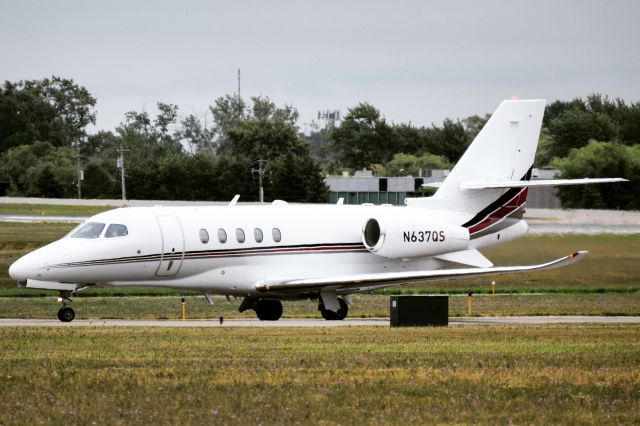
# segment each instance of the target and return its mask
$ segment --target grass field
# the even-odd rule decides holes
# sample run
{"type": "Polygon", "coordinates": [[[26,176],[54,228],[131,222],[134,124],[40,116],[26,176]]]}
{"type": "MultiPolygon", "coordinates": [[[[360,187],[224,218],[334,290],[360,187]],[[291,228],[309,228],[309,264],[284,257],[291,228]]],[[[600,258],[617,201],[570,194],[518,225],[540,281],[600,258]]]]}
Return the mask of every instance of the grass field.
{"type": "Polygon", "coordinates": [[[556,326],[498,326],[407,329],[370,328],[308,329],[69,329],[2,328],[0,334],[0,424],[230,424],[439,424],[639,424],[640,416],[640,326],[560,325],[556,326]]]}

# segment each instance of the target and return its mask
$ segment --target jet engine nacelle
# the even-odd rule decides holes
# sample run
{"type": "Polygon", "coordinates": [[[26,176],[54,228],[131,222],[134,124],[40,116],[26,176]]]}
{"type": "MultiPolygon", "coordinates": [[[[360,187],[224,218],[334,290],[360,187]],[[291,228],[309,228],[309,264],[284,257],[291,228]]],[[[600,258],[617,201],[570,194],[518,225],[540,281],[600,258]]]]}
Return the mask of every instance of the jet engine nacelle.
{"type": "Polygon", "coordinates": [[[445,253],[469,249],[469,231],[464,227],[430,221],[423,223],[400,223],[396,220],[371,218],[365,222],[362,232],[362,241],[366,248],[371,252],[380,256],[397,259],[406,258],[414,258],[438,255],[445,253]]]}

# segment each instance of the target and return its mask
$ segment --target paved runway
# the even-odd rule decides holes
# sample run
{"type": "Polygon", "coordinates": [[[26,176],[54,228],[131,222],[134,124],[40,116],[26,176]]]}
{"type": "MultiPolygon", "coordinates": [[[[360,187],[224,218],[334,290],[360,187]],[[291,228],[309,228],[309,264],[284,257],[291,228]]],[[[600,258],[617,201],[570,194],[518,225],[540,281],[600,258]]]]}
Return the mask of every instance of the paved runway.
{"type": "MultiPolygon", "coordinates": [[[[255,319],[225,319],[222,324],[217,320],[116,320],[112,319],[104,320],[75,320],[70,323],[63,323],[55,319],[0,319],[0,327],[175,327],[179,328],[194,327],[204,327],[208,328],[219,327],[332,327],[359,326],[389,326],[389,318],[375,318],[361,319],[355,318],[342,321],[328,321],[321,319],[282,319],[278,321],[262,321],[255,319]]],[[[554,324],[640,324],[640,316],[514,316],[512,317],[457,317],[449,319],[449,326],[488,325],[521,325],[554,324]]]]}

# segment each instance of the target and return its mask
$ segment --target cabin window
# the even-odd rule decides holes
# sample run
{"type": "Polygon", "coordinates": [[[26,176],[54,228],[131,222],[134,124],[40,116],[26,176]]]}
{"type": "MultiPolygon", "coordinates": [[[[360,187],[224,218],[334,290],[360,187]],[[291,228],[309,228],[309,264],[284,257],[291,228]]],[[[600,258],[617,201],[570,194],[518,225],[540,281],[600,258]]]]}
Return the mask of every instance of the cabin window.
{"type": "Polygon", "coordinates": [[[219,242],[223,244],[226,243],[227,239],[227,234],[225,230],[221,228],[219,228],[217,234],[218,232],[218,236],[219,242]]]}
{"type": "Polygon", "coordinates": [[[277,243],[281,241],[281,233],[280,229],[276,228],[273,228],[272,233],[273,241],[277,243]]]}
{"type": "Polygon", "coordinates": [[[263,233],[261,229],[257,228],[255,228],[254,231],[254,236],[255,240],[257,243],[261,243],[263,240],[263,233]]]}
{"type": "Polygon", "coordinates": [[[128,230],[126,226],[121,224],[110,224],[107,229],[105,233],[105,237],[107,238],[118,237],[127,236],[128,234],[128,230]]]}
{"type": "Polygon", "coordinates": [[[199,236],[200,240],[203,244],[207,244],[209,241],[209,234],[207,230],[203,228],[199,230],[199,236]]]}
{"type": "Polygon", "coordinates": [[[240,228],[236,228],[236,238],[239,243],[244,243],[245,241],[245,235],[244,231],[240,228]]]}
{"type": "Polygon", "coordinates": [[[105,223],[88,222],[83,226],[70,237],[73,238],[77,238],[94,239],[99,237],[101,233],[105,226],[105,223]]]}

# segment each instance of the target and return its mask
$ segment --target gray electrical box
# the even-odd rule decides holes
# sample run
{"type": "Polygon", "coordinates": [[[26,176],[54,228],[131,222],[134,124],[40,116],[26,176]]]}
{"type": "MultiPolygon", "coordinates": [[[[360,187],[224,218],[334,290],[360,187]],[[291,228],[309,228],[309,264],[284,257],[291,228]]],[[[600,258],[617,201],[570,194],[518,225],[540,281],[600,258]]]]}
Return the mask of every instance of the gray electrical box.
{"type": "Polygon", "coordinates": [[[448,296],[390,296],[390,323],[391,327],[409,326],[448,326],[448,296]]]}

